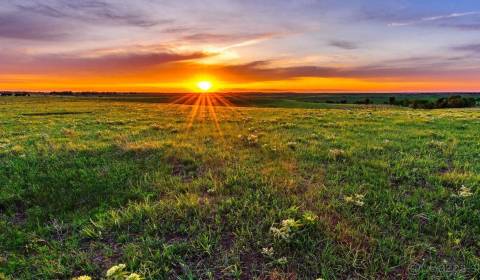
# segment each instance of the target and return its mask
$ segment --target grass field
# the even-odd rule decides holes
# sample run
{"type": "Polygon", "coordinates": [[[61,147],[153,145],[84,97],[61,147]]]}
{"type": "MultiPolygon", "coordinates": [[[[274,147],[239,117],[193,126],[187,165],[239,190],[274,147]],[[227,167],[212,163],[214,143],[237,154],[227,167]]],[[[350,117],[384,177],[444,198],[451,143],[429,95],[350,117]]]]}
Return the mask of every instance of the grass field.
{"type": "Polygon", "coordinates": [[[480,109],[417,110],[379,105],[321,105],[317,108],[215,108],[219,123],[219,130],[207,111],[188,128],[191,106],[160,104],[153,102],[51,97],[2,97],[0,101],[0,272],[12,279],[68,279],[84,274],[99,280],[111,266],[122,263],[147,279],[392,279],[471,279],[480,275],[480,109]]]}

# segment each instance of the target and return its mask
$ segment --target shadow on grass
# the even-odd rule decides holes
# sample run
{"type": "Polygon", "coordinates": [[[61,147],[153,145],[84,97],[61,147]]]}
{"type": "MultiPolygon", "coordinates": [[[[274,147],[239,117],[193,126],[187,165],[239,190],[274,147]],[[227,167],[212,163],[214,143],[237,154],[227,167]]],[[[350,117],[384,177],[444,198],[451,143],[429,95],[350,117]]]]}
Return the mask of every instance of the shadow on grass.
{"type": "Polygon", "coordinates": [[[72,115],[87,114],[91,114],[94,112],[89,111],[87,112],[50,112],[32,113],[24,113],[20,115],[23,116],[47,116],[64,115],[72,115]]]}
{"type": "Polygon", "coordinates": [[[140,199],[152,192],[151,187],[145,179],[145,174],[156,171],[168,170],[168,165],[162,157],[164,152],[160,149],[154,148],[140,151],[123,151],[114,145],[105,149],[81,151],[60,151],[49,154],[33,154],[23,158],[11,155],[1,159],[0,180],[3,190],[0,196],[0,211],[10,214],[25,213],[30,221],[44,221],[50,218],[67,218],[119,206],[130,200],[140,199]]]}

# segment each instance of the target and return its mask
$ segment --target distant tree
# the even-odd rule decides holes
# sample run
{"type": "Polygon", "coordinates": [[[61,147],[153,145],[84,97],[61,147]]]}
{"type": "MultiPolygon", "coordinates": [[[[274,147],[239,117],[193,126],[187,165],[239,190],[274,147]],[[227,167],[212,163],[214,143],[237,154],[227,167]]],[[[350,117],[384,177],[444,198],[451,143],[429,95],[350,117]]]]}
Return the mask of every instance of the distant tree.
{"type": "Polygon", "coordinates": [[[389,104],[391,105],[395,105],[396,103],[396,98],[394,96],[390,96],[389,99],[389,104]]]}

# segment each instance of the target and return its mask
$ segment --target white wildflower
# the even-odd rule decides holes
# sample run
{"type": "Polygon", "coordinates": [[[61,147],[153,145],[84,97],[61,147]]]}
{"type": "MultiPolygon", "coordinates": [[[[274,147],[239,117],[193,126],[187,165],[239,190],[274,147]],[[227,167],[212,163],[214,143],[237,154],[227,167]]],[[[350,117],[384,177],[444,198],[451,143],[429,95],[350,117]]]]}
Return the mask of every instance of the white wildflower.
{"type": "Polygon", "coordinates": [[[364,195],[358,194],[353,195],[355,196],[345,196],[344,199],[347,203],[351,203],[360,207],[364,206],[364,195]]]}
{"type": "Polygon", "coordinates": [[[276,262],[280,265],[284,265],[288,264],[288,261],[286,257],[284,257],[277,259],[277,260],[276,262]]]}
{"type": "Polygon", "coordinates": [[[290,237],[289,233],[281,228],[272,227],[271,226],[270,231],[275,238],[288,240],[290,237]]]}
{"type": "Polygon", "coordinates": [[[304,221],[309,224],[313,224],[317,221],[318,217],[317,215],[311,212],[307,212],[303,214],[303,221],[304,221]]]}
{"type": "Polygon", "coordinates": [[[291,235],[294,231],[302,226],[303,225],[294,219],[286,219],[281,222],[281,227],[279,228],[275,227],[271,227],[270,230],[273,235],[275,238],[287,240],[290,239],[291,235]]]}
{"type": "Polygon", "coordinates": [[[458,196],[461,197],[469,197],[473,195],[473,194],[470,188],[466,187],[462,185],[462,186],[458,192],[458,196]]]}
{"type": "Polygon", "coordinates": [[[111,277],[123,271],[126,267],[126,265],[124,264],[119,264],[114,266],[109,269],[108,270],[106,274],[107,277],[111,277]]]}
{"type": "Polygon", "coordinates": [[[125,280],[140,280],[142,279],[139,274],[133,273],[130,274],[130,275],[125,278],[125,280]]]}
{"type": "Polygon", "coordinates": [[[81,276],[71,279],[74,280],[91,280],[93,279],[89,276],[85,275],[81,276]]]}
{"type": "Polygon", "coordinates": [[[271,247],[267,247],[269,248],[262,248],[262,254],[266,256],[271,257],[274,255],[274,249],[271,247]]]}

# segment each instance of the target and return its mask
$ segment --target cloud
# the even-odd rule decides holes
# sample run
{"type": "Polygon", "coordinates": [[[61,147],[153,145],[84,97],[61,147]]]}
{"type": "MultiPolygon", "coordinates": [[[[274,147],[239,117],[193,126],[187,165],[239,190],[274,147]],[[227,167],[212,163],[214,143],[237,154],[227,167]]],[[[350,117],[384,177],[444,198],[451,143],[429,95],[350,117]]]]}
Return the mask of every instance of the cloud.
{"type": "Polygon", "coordinates": [[[22,12],[60,19],[75,19],[80,21],[99,22],[109,24],[117,24],[141,27],[149,27],[172,22],[172,20],[166,19],[152,19],[148,18],[145,12],[126,8],[125,5],[113,5],[104,1],[98,0],[84,0],[80,1],[58,0],[53,2],[45,1],[41,2],[35,1],[29,1],[25,3],[14,5],[18,10],[22,12]]]}
{"type": "Polygon", "coordinates": [[[272,37],[277,34],[269,33],[247,34],[228,34],[206,33],[194,33],[196,34],[185,35],[182,39],[186,41],[193,42],[216,43],[222,43],[236,41],[246,41],[263,39],[267,39],[272,37]]]}
{"type": "Polygon", "coordinates": [[[69,24],[59,25],[53,22],[44,21],[36,17],[24,17],[14,14],[0,14],[0,37],[14,39],[43,40],[56,40],[65,38],[69,35],[68,28],[69,24]]]}
{"type": "Polygon", "coordinates": [[[404,78],[435,77],[447,77],[469,75],[475,72],[480,67],[461,69],[455,68],[454,63],[457,57],[453,61],[449,58],[429,57],[416,57],[392,60],[386,60],[380,63],[355,67],[308,66],[278,67],[272,61],[257,61],[245,64],[223,66],[220,72],[229,74],[232,79],[242,79],[246,81],[259,81],[286,80],[300,78],[342,78],[365,79],[404,78]]]}
{"type": "Polygon", "coordinates": [[[476,44],[469,44],[452,47],[453,50],[458,51],[468,52],[471,53],[480,54],[480,43],[476,44]]]}
{"type": "Polygon", "coordinates": [[[1,69],[4,73],[18,73],[64,74],[81,73],[93,75],[100,74],[111,74],[113,75],[121,73],[132,74],[143,71],[147,71],[166,64],[178,62],[184,62],[208,57],[215,54],[200,52],[182,53],[178,53],[165,50],[155,50],[147,51],[143,50],[136,52],[135,50],[115,51],[109,52],[105,50],[97,52],[93,51],[89,54],[83,53],[29,55],[23,53],[5,54],[0,59],[6,62],[6,66],[1,69]]]}
{"type": "Polygon", "coordinates": [[[164,18],[150,18],[147,11],[135,9],[126,5],[114,5],[102,0],[84,0],[80,1],[52,0],[38,1],[26,0],[24,1],[15,1],[4,3],[0,3],[0,38],[4,38],[43,41],[57,41],[71,39],[79,39],[84,35],[89,35],[83,30],[101,30],[101,28],[112,26],[128,26],[142,28],[152,27],[160,24],[164,25],[173,23],[173,20],[164,18]],[[92,25],[96,29],[91,29],[92,25]]]}
{"type": "Polygon", "coordinates": [[[335,47],[346,50],[353,50],[358,48],[358,46],[355,42],[339,40],[333,40],[329,42],[329,45],[335,47]]]}
{"type": "Polygon", "coordinates": [[[480,15],[480,12],[476,11],[471,11],[469,12],[457,13],[453,13],[445,15],[434,16],[426,17],[421,18],[407,21],[392,22],[387,25],[394,27],[399,26],[406,26],[424,23],[433,22],[452,19],[465,17],[472,16],[476,16],[480,15]]]}

